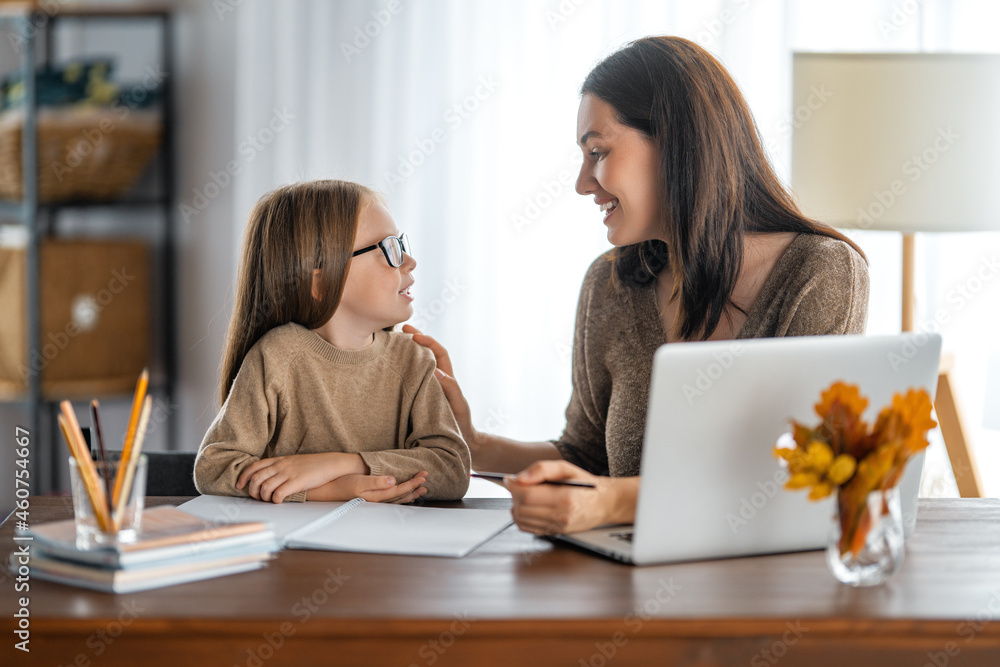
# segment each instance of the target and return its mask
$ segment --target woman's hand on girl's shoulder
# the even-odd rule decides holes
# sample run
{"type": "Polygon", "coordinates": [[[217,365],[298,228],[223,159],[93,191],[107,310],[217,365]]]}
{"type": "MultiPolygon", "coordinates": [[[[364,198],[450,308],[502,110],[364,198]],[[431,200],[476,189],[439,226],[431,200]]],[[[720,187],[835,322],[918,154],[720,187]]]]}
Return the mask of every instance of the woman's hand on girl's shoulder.
{"type": "Polygon", "coordinates": [[[403,328],[403,333],[412,334],[413,341],[429,349],[434,355],[437,368],[435,374],[444,391],[460,429],[463,437],[470,448],[474,459],[478,445],[479,434],[472,425],[469,405],[454,375],[451,361],[447,349],[432,337],[423,333],[411,325],[406,324],[403,328]]]}
{"type": "Polygon", "coordinates": [[[639,478],[616,478],[595,476],[564,460],[545,460],[536,462],[521,472],[507,479],[504,486],[511,492],[513,501],[512,516],[520,529],[534,534],[560,534],[587,530],[606,524],[633,522],[639,478]],[[544,481],[574,480],[594,484],[595,488],[586,488],[545,484],[544,481]]]}

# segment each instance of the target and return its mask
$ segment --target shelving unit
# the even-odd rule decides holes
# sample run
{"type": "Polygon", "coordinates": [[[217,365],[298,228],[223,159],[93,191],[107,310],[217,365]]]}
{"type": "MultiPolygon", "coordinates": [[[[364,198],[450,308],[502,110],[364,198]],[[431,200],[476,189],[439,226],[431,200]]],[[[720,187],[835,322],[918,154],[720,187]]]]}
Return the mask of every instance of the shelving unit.
{"type": "MultiPolygon", "coordinates": [[[[88,210],[114,212],[134,208],[143,224],[159,225],[152,266],[152,320],[157,323],[157,336],[151,337],[151,394],[169,406],[174,406],[176,363],[174,322],[175,304],[174,154],[174,101],[170,77],[173,72],[173,37],[170,11],[163,6],[98,7],[53,5],[54,15],[26,5],[0,4],[0,36],[5,42],[12,31],[22,45],[20,69],[25,95],[25,110],[22,132],[23,197],[21,201],[0,200],[0,224],[20,224],[26,229],[27,347],[28,360],[41,345],[40,286],[40,247],[43,239],[59,237],[60,219],[65,212],[88,210]],[[36,137],[38,110],[34,72],[54,60],[55,34],[63,25],[87,27],[97,24],[157,25],[160,36],[160,61],[167,76],[161,84],[159,107],[162,125],[162,143],[149,172],[157,175],[150,194],[127,193],[121,200],[102,202],[82,201],[38,202],[38,159],[36,137]]],[[[26,424],[32,433],[31,490],[33,494],[52,492],[66,485],[60,474],[63,449],[55,422],[58,400],[65,398],[97,398],[102,401],[129,400],[127,395],[90,395],[84,385],[76,396],[48,396],[43,392],[42,373],[29,373],[26,392],[20,396],[0,396],[0,403],[19,405],[27,414],[26,424]]],[[[164,417],[167,448],[172,449],[176,440],[176,411],[168,408],[164,417]]]]}

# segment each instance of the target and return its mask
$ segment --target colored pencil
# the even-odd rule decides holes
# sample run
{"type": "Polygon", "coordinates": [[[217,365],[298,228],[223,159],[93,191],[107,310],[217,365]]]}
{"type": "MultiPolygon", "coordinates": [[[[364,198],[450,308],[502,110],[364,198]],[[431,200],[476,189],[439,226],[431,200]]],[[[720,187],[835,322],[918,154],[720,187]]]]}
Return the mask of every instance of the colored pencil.
{"type": "Polygon", "coordinates": [[[101,482],[100,475],[96,468],[88,450],[71,403],[67,401],[62,401],[60,406],[65,425],[64,437],[67,438],[78,467],[78,471],[91,500],[95,516],[101,529],[106,532],[112,530],[109,502],[101,482]]]}
{"type": "Polygon", "coordinates": [[[145,397],[133,445],[128,459],[122,458],[119,462],[119,476],[124,472],[123,482],[121,492],[117,498],[113,515],[113,524],[116,531],[121,530],[121,524],[131,491],[135,473],[139,460],[152,407],[152,399],[149,395],[145,397]]]}
{"type": "Polygon", "coordinates": [[[78,466],[78,472],[85,488],[99,526],[103,532],[111,532],[112,528],[108,502],[103,488],[100,481],[100,477],[84,441],[79,425],[72,407],[69,401],[63,401],[60,405],[63,414],[59,415],[59,422],[63,435],[78,466]]]}
{"type": "MultiPolygon", "coordinates": [[[[143,369],[135,389],[128,426],[125,436],[124,444],[120,460],[125,461],[129,460],[134,442],[142,408],[148,386],[148,369],[143,369]]],[[[117,507],[122,491],[122,486],[124,482],[123,467],[120,462],[115,480],[111,507],[117,507]]]]}

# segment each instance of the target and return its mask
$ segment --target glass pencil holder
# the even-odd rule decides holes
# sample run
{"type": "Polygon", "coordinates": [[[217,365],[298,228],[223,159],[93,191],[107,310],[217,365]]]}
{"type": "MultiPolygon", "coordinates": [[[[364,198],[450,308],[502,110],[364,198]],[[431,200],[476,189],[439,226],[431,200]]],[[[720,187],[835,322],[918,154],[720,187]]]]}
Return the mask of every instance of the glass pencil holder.
{"type": "Polygon", "coordinates": [[[70,457],[69,462],[77,547],[83,549],[136,542],[140,534],[147,475],[147,456],[140,455],[130,476],[126,468],[120,487],[118,503],[108,502],[109,488],[113,499],[119,468],[125,466],[125,461],[93,462],[97,480],[81,472],[81,467],[75,459],[70,457]],[[101,502],[105,503],[98,509],[95,505],[101,502]]]}

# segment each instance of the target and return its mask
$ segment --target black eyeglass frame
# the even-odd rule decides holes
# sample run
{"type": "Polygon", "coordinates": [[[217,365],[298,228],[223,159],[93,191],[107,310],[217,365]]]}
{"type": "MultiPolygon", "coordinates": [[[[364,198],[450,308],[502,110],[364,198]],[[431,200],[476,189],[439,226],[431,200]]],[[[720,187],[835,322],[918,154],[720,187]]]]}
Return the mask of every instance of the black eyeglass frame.
{"type": "Polygon", "coordinates": [[[409,254],[409,244],[407,235],[404,233],[397,237],[393,236],[387,237],[376,244],[357,250],[352,253],[352,257],[377,249],[381,249],[387,262],[391,267],[396,268],[402,265],[402,254],[409,254]],[[388,245],[391,240],[396,240],[399,244],[401,251],[400,260],[398,264],[394,264],[391,259],[388,245]]]}

